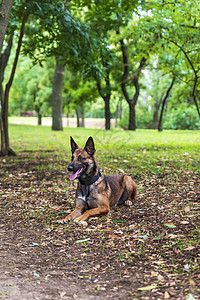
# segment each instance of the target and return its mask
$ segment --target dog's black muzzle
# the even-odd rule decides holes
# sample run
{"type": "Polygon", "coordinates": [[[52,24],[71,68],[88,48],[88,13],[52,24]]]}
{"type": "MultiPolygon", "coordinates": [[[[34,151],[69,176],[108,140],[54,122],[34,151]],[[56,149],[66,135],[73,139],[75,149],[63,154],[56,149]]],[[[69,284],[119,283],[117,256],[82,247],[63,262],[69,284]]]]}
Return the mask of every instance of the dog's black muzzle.
{"type": "Polygon", "coordinates": [[[74,169],[73,165],[70,164],[68,167],[68,171],[70,171],[70,172],[74,171],[74,169]]]}

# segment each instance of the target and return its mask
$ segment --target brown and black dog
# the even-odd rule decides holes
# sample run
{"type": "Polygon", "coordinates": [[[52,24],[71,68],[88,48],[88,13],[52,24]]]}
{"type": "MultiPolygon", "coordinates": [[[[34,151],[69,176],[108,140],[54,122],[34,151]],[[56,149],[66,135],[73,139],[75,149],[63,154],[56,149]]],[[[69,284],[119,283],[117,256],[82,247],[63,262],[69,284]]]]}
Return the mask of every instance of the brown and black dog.
{"type": "Polygon", "coordinates": [[[123,203],[126,205],[131,205],[133,200],[136,198],[137,190],[137,186],[130,176],[126,175],[110,175],[104,176],[101,172],[94,157],[95,149],[93,138],[89,137],[83,150],[81,147],[80,149],[71,136],[71,142],[72,160],[67,169],[71,172],[70,180],[78,179],[79,180],[76,192],[76,196],[75,209],[64,219],[58,222],[62,224],[68,221],[83,222],[92,216],[103,215],[109,213],[111,207],[115,206],[119,203],[123,203]]]}

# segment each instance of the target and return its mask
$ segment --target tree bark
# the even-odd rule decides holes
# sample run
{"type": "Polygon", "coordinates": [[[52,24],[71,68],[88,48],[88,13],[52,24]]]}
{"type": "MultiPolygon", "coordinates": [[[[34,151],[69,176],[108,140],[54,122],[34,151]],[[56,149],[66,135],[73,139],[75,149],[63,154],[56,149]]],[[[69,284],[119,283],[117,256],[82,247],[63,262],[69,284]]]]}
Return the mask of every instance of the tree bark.
{"type": "Polygon", "coordinates": [[[42,114],[41,114],[39,105],[35,105],[35,110],[37,114],[37,123],[38,125],[42,125],[42,114]]]}
{"type": "Polygon", "coordinates": [[[159,117],[159,111],[162,101],[163,94],[160,99],[160,100],[155,102],[154,106],[155,110],[154,108],[153,119],[153,129],[158,129],[159,117]]]}
{"type": "Polygon", "coordinates": [[[62,93],[63,81],[64,77],[65,65],[62,61],[62,57],[58,57],[60,58],[56,59],[56,64],[53,81],[52,100],[52,130],[63,130],[62,117],[63,108],[62,97],[62,93]]]}
{"type": "Polygon", "coordinates": [[[23,19],[22,22],[20,31],[20,35],[18,41],[15,57],[12,68],[11,72],[10,77],[7,84],[6,85],[5,91],[2,103],[1,118],[1,154],[2,156],[9,155],[16,155],[16,153],[10,148],[9,143],[8,122],[8,109],[9,95],[10,89],[12,85],[16,69],[19,56],[22,43],[22,41],[24,33],[25,25],[28,18],[28,14],[26,14],[23,19]]]}
{"type": "Polygon", "coordinates": [[[13,39],[14,33],[11,33],[10,37],[9,38],[7,46],[4,52],[5,53],[0,54],[0,93],[1,105],[3,105],[4,94],[3,87],[4,75],[6,67],[8,63],[8,59],[9,59],[13,42],[13,39]]]}
{"type": "Polygon", "coordinates": [[[111,126],[111,120],[110,105],[110,95],[104,98],[106,99],[104,99],[105,105],[105,128],[106,130],[110,130],[111,126]]]}
{"type": "Polygon", "coordinates": [[[84,107],[82,104],[81,108],[80,115],[81,118],[80,127],[83,127],[84,129],[85,125],[85,118],[84,107]]]}
{"type": "Polygon", "coordinates": [[[158,122],[159,108],[158,106],[155,106],[155,109],[153,115],[153,129],[157,129],[158,127],[158,122]]]}
{"type": "Polygon", "coordinates": [[[3,43],[7,27],[11,10],[13,4],[13,0],[3,0],[1,1],[0,10],[0,53],[1,53],[3,45],[3,43]]]}
{"type": "Polygon", "coordinates": [[[76,113],[77,125],[77,127],[80,127],[80,114],[78,108],[75,109],[76,113]]]}
{"type": "Polygon", "coordinates": [[[162,131],[162,122],[164,110],[166,103],[167,100],[169,96],[171,90],[174,84],[176,78],[174,77],[176,76],[174,76],[170,85],[168,89],[162,102],[162,105],[160,115],[158,126],[158,131],[162,131]]]}
{"type": "Polygon", "coordinates": [[[136,130],[136,125],[135,110],[135,106],[134,102],[130,101],[129,104],[129,123],[128,130],[136,130]]]}
{"type": "MultiPolygon", "coordinates": [[[[104,93],[99,79],[96,80],[97,84],[97,88],[100,95],[104,101],[105,103],[105,113],[104,111],[105,119],[105,128],[106,130],[110,130],[111,126],[110,124],[111,122],[110,104],[111,90],[110,77],[110,73],[107,69],[105,80],[106,88],[104,93]]],[[[104,67],[107,67],[108,65],[107,63],[103,63],[104,67]]]]}
{"type": "Polygon", "coordinates": [[[42,124],[42,114],[40,113],[38,113],[38,125],[41,126],[42,124]]]}

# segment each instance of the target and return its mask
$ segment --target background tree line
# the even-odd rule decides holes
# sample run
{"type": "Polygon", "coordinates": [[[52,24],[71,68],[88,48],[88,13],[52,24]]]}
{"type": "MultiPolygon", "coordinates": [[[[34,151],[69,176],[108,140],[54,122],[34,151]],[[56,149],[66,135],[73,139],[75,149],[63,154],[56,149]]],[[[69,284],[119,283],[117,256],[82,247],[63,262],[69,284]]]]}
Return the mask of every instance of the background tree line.
{"type": "Polygon", "coordinates": [[[61,0],[28,1],[22,0],[2,0],[0,5],[0,84],[1,106],[1,154],[15,154],[9,145],[8,124],[8,114],[19,114],[20,111],[33,110],[37,113],[39,125],[43,115],[52,115],[52,130],[62,130],[62,117],[63,113],[70,115],[76,113],[78,126],[84,126],[84,116],[91,117],[96,103],[101,103],[95,113],[102,116],[102,105],[104,108],[105,128],[109,130],[111,117],[121,117],[120,126],[133,131],[138,127],[162,130],[164,117],[164,128],[173,128],[198,129],[200,124],[199,95],[199,69],[200,65],[199,54],[200,16],[196,1],[186,2],[182,0],[162,1],[110,0],[106,1],[100,0],[72,0],[68,2],[61,0]]]}

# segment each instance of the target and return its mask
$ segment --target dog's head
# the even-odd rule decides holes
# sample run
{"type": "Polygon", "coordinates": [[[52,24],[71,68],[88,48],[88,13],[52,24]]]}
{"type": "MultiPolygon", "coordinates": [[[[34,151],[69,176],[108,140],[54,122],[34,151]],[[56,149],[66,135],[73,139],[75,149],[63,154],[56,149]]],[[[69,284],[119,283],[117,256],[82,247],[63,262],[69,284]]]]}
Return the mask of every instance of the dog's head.
{"type": "Polygon", "coordinates": [[[86,143],[84,148],[79,148],[79,147],[73,139],[72,137],[70,138],[71,144],[72,160],[68,167],[68,171],[72,172],[71,177],[70,175],[70,180],[73,180],[80,177],[85,178],[89,177],[94,175],[95,172],[97,167],[96,164],[94,157],[95,149],[94,142],[92,137],[89,137],[86,143]]]}

